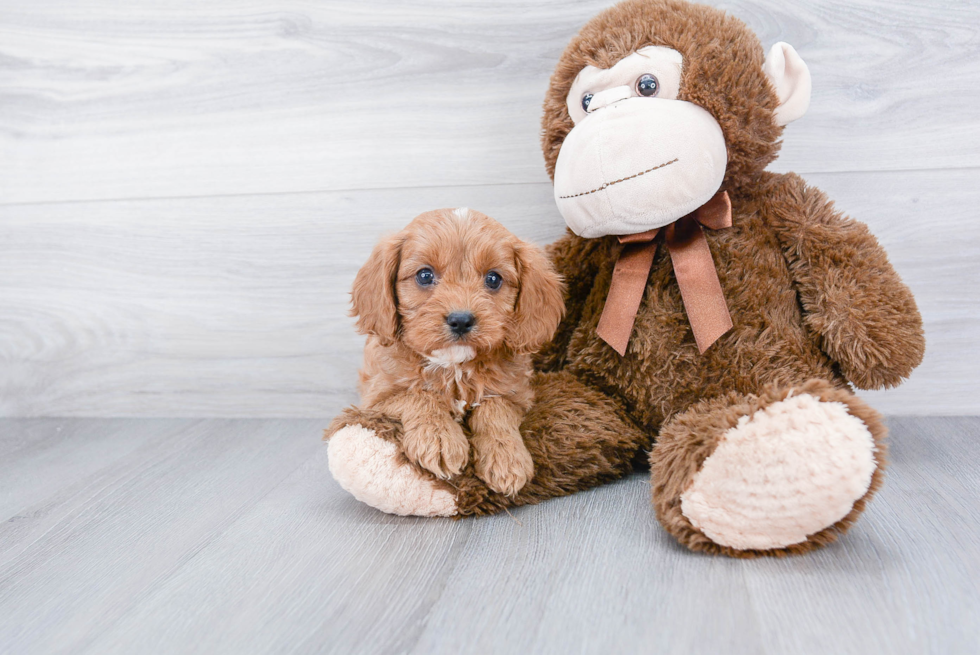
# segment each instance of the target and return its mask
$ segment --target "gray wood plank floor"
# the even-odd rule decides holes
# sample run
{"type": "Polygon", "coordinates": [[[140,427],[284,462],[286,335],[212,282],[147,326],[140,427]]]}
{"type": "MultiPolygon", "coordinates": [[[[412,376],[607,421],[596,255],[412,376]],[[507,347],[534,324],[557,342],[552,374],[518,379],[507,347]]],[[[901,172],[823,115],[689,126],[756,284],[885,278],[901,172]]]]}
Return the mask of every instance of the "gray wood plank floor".
{"type": "Polygon", "coordinates": [[[319,434],[326,420],[14,419],[0,420],[0,653],[517,653],[975,653],[980,645],[980,463],[976,447],[980,418],[892,418],[890,471],[885,486],[857,526],[836,545],[803,557],[742,561],[693,555],[676,545],[654,522],[645,475],[501,516],[464,521],[399,518],[375,512],[347,496],[330,478],[319,434]]]}

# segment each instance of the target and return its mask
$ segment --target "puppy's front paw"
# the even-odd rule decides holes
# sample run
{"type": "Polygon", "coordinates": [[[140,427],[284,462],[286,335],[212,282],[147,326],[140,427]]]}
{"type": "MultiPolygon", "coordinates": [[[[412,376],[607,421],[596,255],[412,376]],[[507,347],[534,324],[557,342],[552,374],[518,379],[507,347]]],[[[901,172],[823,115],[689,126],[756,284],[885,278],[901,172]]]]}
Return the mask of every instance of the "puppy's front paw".
{"type": "Polygon", "coordinates": [[[404,452],[408,458],[443,479],[447,479],[460,473],[467,463],[469,454],[469,443],[460,425],[447,416],[446,421],[435,421],[405,430],[402,443],[404,452]]]}
{"type": "Polygon", "coordinates": [[[534,475],[534,467],[532,458],[517,430],[503,439],[485,438],[479,440],[480,447],[476,448],[475,461],[475,474],[494,491],[510,496],[515,496],[534,475]]]}

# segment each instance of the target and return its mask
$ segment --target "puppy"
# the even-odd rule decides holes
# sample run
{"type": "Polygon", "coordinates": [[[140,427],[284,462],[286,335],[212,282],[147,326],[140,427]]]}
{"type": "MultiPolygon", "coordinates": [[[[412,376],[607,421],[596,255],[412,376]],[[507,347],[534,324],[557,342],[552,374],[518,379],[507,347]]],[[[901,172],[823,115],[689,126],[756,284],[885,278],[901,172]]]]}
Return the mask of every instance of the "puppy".
{"type": "Polygon", "coordinates": [[[430,211],[415,218],[404,230],[381,241],[356,276],[352,293],[352,311],[359,332],[368,335],[360,384],[362,407],[375,409],[402,421],[405,456],[445,480],[459,473],[467,463],[472,445],[476,475],[497,492],[514,496],[533,476],[533,462],[518,429],[533,400],[531,355],[552,337],[564,312],[562,282],[541,250],[519,239],[490,217],[465,208],[430,211]]]}

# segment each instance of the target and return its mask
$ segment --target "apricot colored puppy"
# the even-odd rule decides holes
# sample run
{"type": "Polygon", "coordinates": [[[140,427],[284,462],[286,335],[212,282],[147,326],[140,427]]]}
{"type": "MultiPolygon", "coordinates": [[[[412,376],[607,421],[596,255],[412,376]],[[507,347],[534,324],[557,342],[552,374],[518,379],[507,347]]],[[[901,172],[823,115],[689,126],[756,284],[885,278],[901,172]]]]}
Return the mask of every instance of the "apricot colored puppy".
{"type": "Polygon", "coordinates": [[[472,445],[475,474],[495,491],[513,496],[534,476],[533,462],[518,429],[533,400],[531,355],[551,338],[564,312],[562,282],[540,248],[521,240],[488,216],[465,208],[429,211],[415,218],[404,230],[381,241],[356,276],[351,297],[359,332],[368,335],[360,381],[362,408],[377,410],[403,422],[403,450],[407,457],[443,479],[459,474],[467,464],[472,445]]]}

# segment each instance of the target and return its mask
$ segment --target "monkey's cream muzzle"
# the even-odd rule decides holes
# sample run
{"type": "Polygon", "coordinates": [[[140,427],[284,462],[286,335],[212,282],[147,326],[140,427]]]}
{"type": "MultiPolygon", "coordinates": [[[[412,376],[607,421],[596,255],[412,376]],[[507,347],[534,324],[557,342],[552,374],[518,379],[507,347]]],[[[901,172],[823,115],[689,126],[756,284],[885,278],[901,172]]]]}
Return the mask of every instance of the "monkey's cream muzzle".
{"type": "Polygon", "coordinates": [[[719,125],[707,111],[689,102],[657,98],[629,97],[630,87],[615,87],[596,94],[592,99],[588,114],[577,123],[564,140],[555,166],[554,189],[558,208],[571,230],[585,238],[633,234],[664,226],[693,211],[708,201],[718,190],[723,180],[727,163],[725,141],[719,125]]]}
{"type": "MultiPolygon", "coordinates": [[[[577,74],[566,97],[567,113],[575,125],[563,140],[554,171],[556,205],[572,231],[583,238],[617,235],[622,246],[596,333],[624,356],[660,238],[666,244],[699,350],[703,352],[733,325],[703,228],[724,229],[732,225],[732,206],[726,191],[719,191],[727,166],[727,149],[720,125],[704,108],[680,99],[683,58],[678,51],[662,46],[644,46],[607,69],[586,66],[577,74]]],[[[806,66],[790,45],[777,42],[770,51],[763,68],[780,101],[773,120],[781,126],[803,115],[810,101],[810,77],[806,66]]]]}

